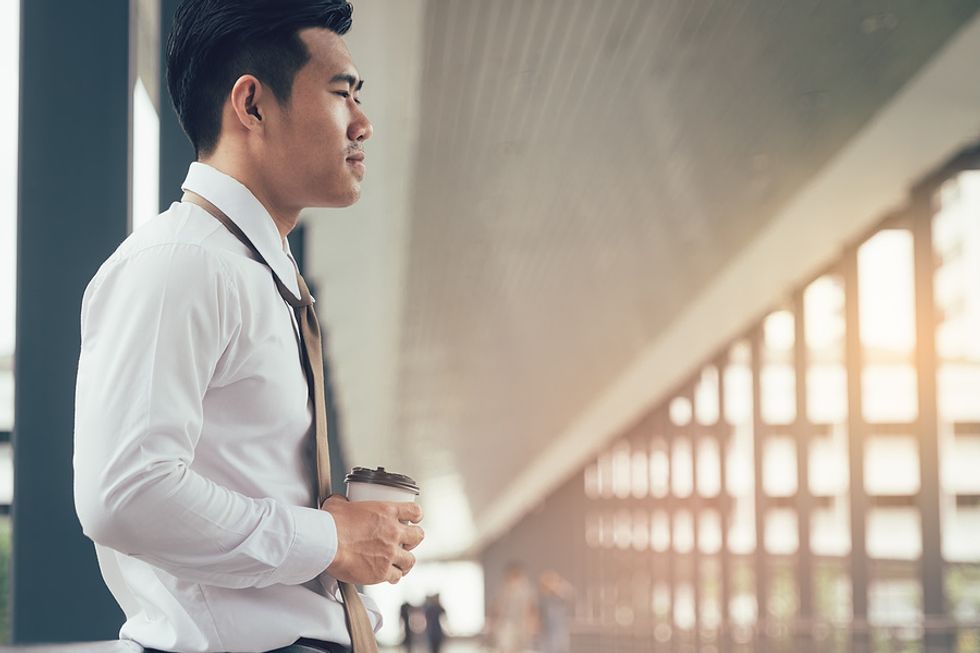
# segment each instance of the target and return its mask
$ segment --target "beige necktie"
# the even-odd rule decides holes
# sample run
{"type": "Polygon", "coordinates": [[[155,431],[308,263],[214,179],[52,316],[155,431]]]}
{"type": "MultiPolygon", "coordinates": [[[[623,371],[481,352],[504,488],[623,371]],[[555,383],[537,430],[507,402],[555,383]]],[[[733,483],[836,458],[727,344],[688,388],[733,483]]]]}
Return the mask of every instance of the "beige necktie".
{"type": "MultiPolygon", "coordinates": [[[[297,280],[301,297],[296,297],[273,272],[273,278],[282,297],[294,310],[300,330],[302,345],[303,361],[315,414],[316,475],[317,479],[317,508],[331,495],[330,467],[325,402],[325,389],[320,329],[313,307],[313,301],[303,277],[297,271],[297,280]]],[[[377,653],[377,643],[367,612],[355,586],[349,582],[338,581],[343,600],[347,627],[351,637],[353,653],[377,653]]],[[[251,250],[258,260],[268,266],[267,262],[243,231],[219,209],[196,193],[185,192],[182,201],[193,203],[205,209],[251,250]]]]}

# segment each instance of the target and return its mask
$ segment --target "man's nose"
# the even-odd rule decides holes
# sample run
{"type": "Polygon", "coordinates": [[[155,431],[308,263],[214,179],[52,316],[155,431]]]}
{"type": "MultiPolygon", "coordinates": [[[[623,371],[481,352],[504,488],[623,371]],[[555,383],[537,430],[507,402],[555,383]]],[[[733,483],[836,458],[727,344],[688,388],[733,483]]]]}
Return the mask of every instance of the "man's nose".
{"type": "Polygon", "coordinates": [[[354,120],[351,124],[349,131],[349,139],[356,141],[364,141],[371,137],[373,133],[373,125],[367,117],[362,111],[358,110],[354,120]]]}

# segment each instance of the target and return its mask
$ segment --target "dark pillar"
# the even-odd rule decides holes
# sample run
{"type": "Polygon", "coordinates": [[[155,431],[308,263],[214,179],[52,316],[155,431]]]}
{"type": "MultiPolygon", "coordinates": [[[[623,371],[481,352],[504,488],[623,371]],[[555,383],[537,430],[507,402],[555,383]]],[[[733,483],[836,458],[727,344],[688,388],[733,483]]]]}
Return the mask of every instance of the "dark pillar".
{"type": "Polygon", "coordinates": [[[727,464],[732,427],[728,422],[725,413],[725,372],[729,361],[727,350],[715,363],[718,370],[717,384],[718,414],[715,436],[718,440],[719,458],[717,472],[719,476],[719,508],[721,535],[720,565],[721,569],[720,589],[721,599],[721,631],[719,635],[719,645],[721,653],[728,653],[732,648],[730,614],[730,605],[732,590],[732,558],[729,547],[729,530],[731,522],[731,512],[735,504],[728,490],[727,473],[727,464]]]}
{"type": "Polygon", "coordinates": [[[113,639],[124,618],[102,581],[92,543],[83,536],[74,508],[72,488],[73,398],[79,348],[80,301],[86,285],[101,263],[127,234],[129,207],[130,2],[111,0],[97,4],[51,0],[22,0],[21,57],[16,367],[16,423],[14,431],[14,474],[12,589],[12,642],[17,643],[113,639]]]}
{"type": "Polygon", "coordinates": [[[761,380],[763,349],[763,337],[762,326],[757,326],[750,335],[751,351],[753,419],[754,441],[753,452],[755,528],[756,537],[754,557],[754,564],[757,612],[755,650],[761,653],[768,651],[769,601],[769,586],[768,559],[765,544],[765,526],[767,518],[768,504],[763,482],[763,454],[767,435],[762,417],[761,404],[761,380]]]}
{"type": "Polygon", "coordinates": [[[702,586],[703,567],[700,549],[700,541],[701,537],[699,521],[703,507],[698,488],[698,445],[702,437],[701,428],[697,421],[697,405],[694,390],[694,384],[684,390],[683,396],[687,398],[691,406],[691,419],[686,429],[688,433],[691,449],[690,471],[692,480],[692,492],[690,498],[690,512],[692,519],[692,525],[693,547],[691,553],[691,572],[693,579],[694,612],[693,645],[695,651],[701,651],[701,617],[703,598],[702,586]]]}
{"type": "Polygon", "coordinates": [[[937,366],[935,340],[936,314],[933,293],[933,280],[936,267],[932,238],[933,211],[931,207],[932,192],[918,194],[913,198],[912,209],[915,271],[916,323],[917,343],[916,354],[919,412],[918,428],[921,489],[917,498],[921,517],[922,551],[920,577],[923,590],[923,613],[925,625],[925,653],[935,653],[954,649],[947,616],[945,589],[945,571],[942,552],[941,531],[941,503],[937,395],[937,366]]]}
{"type": "MultiPolygon", "coordinates": [[[[325,400],[328,428],[328,441],[331,465],[331,480],[334,491],[344,492],[344,479],[349,469],[342,440],[342,417],[337,404],[332,376],[332,369],[330,353],[330,340],[329,325],[323,321],[321,316],[320,324],[323,337],[325,392],[325,400]]],[[[305,265],[309,241],[305,224],[301,221],[288,236],[290,250],[300,272],[307,281],[312,295],[318,297],[316,283],[307,276],[308,271],[305,265]]]]}
{"type": "Polygon", "coordinates": [[[853,653],[865,653],[870,650],[870,640],[868,620],[868,606],[869,564],[866,545],[866,522],[868,503],[864,480],[864,446],[866,430],[862,409],[862,385],[863,357],[860,337],[857,246],[847,248],[844,256],[843,269],[845,288],[845,354],[847,374],[848,410],[850,517],[851,540],[850,569],[852,592],[852,626],[851,649],[853,653]]]}
{"type": "Polygon", "coordinates": [[[189,164],[196,158],[190,141],[180,126],[166,82],[166,53],[167,41],[173,25],[173,19],[179,0],[160,0],[159,115],[159,207],[161,212],[167,209],[173,201],[179,201],[181,194],[180,186],[186,175],[189,164]]]}
{"type": "Polygon", "coordinates": [[[794,430],[796,441],[798,486],[795,501],[798,523],[798,548],[796,572],[800,603],[796,631],[796,650],[802,653],[812,650],[813,618],[813,557],[811,549],[811,522],[813,510],[813,498],[810,491],[809,470],[809,446],[814,429],[809,419],[807,401],[807,378],[808,356],[806,339],[804,293],[806,289],[800,289],[793,294],[793,306],[795,330],[794,349],[794,364],[796,383],[796,419],[794,430]]]}

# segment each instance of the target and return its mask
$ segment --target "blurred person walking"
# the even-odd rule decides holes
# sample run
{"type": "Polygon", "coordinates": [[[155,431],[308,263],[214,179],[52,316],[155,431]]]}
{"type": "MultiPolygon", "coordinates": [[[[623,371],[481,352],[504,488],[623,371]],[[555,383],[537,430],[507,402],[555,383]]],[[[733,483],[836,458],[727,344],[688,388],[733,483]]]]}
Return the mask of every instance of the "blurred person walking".
{"type": "Polygon", "coordinates": [[[539,578],[539,593],[540,641],[542,653],[570,653],[570,627],[574,604],[574,591],[571,585],[554,570],[550,570],[541,574],[539,578]]]}
{"type": "Polygon", "coordinates": [[[400,607],[400,619],[403,630],[403,636],[402,645],[404,646],[406,653],[412,653],[414,647],[415,633],[412,627],[412,620],[417,608],[406,600],[400,607]]]}
{"type": "Polygon", "coordinates": [[[537,597],[533,586],[521,563],[510,563],[505,573],[504,586],[494,602],[491,612],[490,627],[492,637],[498,653],[523,653],[528,650],[537,631],[538,621],[537,597]]]}
{"type": "Polygon", "coordinates": [[[443,605],[441,604],[440,595],[437,593],[427,597],[423,607],[425,618],[427,639],[431,653],[440,653],[445,639],[445,634],[443,622],[443,618],[446,613],[443,605]]]}

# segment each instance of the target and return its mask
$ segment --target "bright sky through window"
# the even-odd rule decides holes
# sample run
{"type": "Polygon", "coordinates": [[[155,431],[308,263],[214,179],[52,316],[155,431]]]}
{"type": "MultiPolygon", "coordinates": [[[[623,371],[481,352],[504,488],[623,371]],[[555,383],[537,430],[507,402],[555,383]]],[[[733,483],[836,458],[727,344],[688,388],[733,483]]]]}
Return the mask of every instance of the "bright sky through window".
{"type": "Polygon", "coordinates": [[[133,146],[134,166],[133,189],[133,229],[137,228],[158,214],[159,178],[159,118],[141,78],[137,79],[134,90],[133,114],[134,126],[133,146]]]}
{"type": "MultiPolygon", "coordinates": [[[[15,339],[16,256],[18,160],[18,101],[0,102],[0,431],[11,429],[13,425],[14,391],[12,361],[15,339]]],[[[19,89],[19,3],[9,0],[0,4],[0,83],[5,89],[19,89]]],[[[9,473],[3,472],[0,482],[0,494],[9,495],[7,489],[12,479],[9,473]]],[[[9,465],[4,464],[0,469],[8,469],[9,465]]]]}

